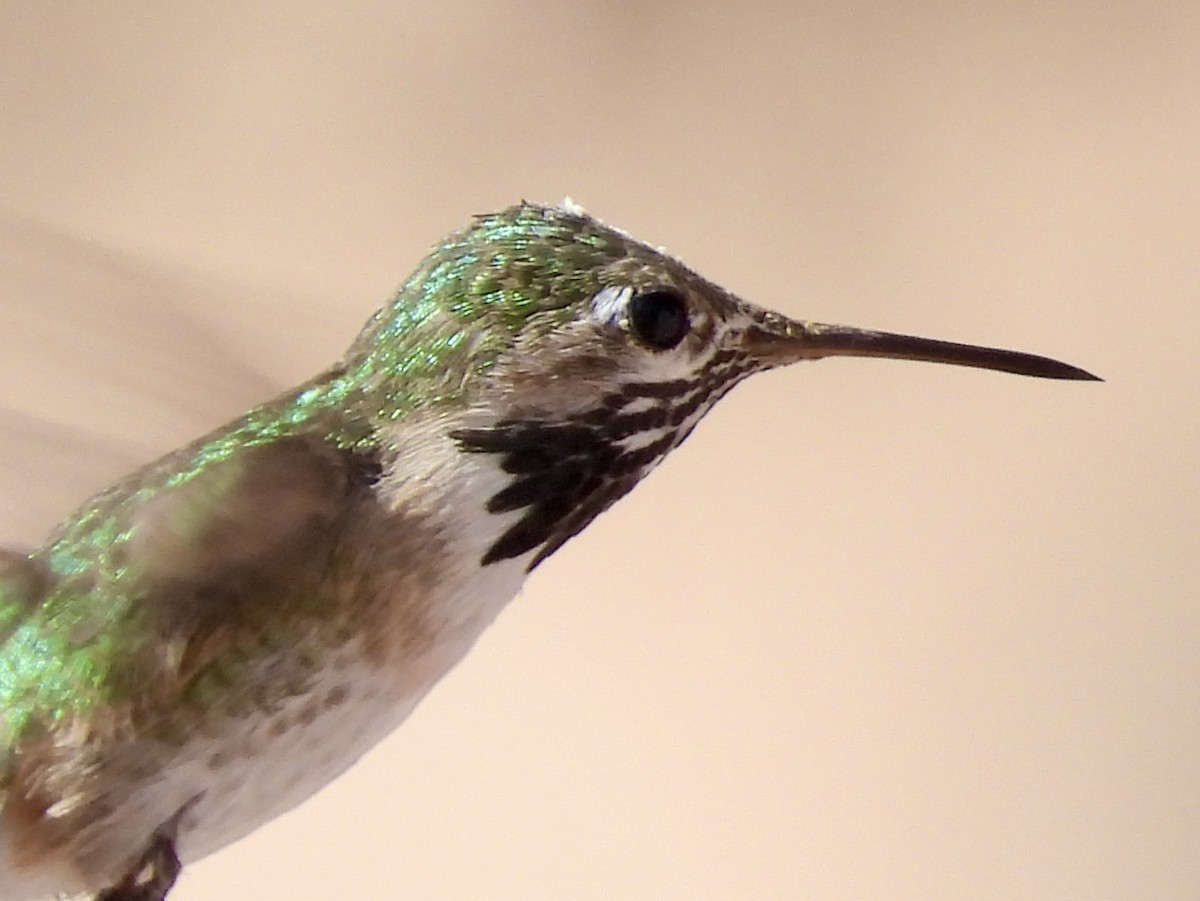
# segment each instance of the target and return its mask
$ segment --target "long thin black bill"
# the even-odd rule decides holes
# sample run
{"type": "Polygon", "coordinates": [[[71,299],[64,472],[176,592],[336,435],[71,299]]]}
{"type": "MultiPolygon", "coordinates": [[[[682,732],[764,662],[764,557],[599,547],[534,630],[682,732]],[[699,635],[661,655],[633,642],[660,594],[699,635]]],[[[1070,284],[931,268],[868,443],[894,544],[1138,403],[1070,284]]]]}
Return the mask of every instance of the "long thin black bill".
{"type": "Polygon", "coordinates": [[[772,365],[782,365],[794,361],[832,356],[857,356],[922,361],[988,369],[1041,378],[1098,381],[1102,379],[1080,368],[1047,357],[1010,350],[979,346],[844,326],[772,318],[747,334],[750,351],[772,365]]]}

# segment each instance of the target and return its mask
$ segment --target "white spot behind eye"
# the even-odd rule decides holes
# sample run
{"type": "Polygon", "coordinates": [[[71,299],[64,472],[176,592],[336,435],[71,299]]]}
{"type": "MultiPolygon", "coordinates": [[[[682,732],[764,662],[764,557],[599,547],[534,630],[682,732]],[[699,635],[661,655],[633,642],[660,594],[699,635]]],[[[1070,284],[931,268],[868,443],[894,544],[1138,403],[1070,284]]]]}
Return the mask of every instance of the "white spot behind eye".
{"type": "MultiPolygon", "coordinates": [[[[670,381],[691,376],[696,366],[690,353],[681,352],[680,346],[669,351],[661,352],[647,351],[636,355],[638,369],[629,373],[630,380],[644,382],[670,381]]],[[[625,331],[628,312],[628,304],[635,291],[631,286],[608,286],[597,292],[592,298],[591,307],[592,316],[596,321],[625,331]]]]}
{"type": "Polygon", "coordinates": [[[624,318],[626,309],[629,298],[632,294],[632,288],[627,286],[622,287],[610,286],[600,290],[592,299],[592,311],[594,318],[601,322],[620,326],[624,318]]]}

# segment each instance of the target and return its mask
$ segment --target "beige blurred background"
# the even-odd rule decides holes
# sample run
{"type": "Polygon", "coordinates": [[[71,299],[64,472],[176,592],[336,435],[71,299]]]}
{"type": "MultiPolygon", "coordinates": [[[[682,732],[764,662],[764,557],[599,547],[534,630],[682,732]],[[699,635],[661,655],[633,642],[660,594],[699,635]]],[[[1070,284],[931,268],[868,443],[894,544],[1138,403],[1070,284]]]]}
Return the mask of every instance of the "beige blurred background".
{"type": "MultiPolygon", "coordinates": [[[[6,3],[0,5],[0,206],[4,207],[0,404],[48,419],[10,445],[9,533],[30,541],[28,518],[65,512],[91,439],[132,459],[165,449],[332,360],[432,242],[472,214],[525,198],[554,201],[566,194],[750,299],[798,315],[1054,354],[1105,376],[1106,384],[1066,384],[897,362],[831,361],[762,377],[733,393],[662,470],[537,572],[521,597],[403,728],[317,799],[186,872],[173,898],[669,899],[1200,898],[1200,452],[1200,103],[1200,6],[1194,3],[889,4],[597,3],[290,4],[6,3]]],[[[80,478],[98,480],[116,455],[80,478]]]]}

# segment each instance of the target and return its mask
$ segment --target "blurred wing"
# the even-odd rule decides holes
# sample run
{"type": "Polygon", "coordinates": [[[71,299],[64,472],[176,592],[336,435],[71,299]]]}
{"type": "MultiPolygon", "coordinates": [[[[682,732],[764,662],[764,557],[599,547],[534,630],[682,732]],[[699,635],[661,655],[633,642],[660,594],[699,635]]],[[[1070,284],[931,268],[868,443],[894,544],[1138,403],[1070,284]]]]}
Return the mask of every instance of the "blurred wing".
{"type": "Polygon", "coordinates": [[[0,547],[29,547],[50,530],[75,504],[135,469],[151,455],[147,450],[101,438],[84,430],[46,421],[9,409],[0,409],[0,547]]]}
{"type": "Polygon", "coordinates": [[[254,303],[253,291],[175,268],[143,261],[0,210],[0,543],[35,544],[54,523],[94,491],[145,462],[204,433],[279,392],[282,386],[251,365],[218,323],[231,310],[254,303]]]}

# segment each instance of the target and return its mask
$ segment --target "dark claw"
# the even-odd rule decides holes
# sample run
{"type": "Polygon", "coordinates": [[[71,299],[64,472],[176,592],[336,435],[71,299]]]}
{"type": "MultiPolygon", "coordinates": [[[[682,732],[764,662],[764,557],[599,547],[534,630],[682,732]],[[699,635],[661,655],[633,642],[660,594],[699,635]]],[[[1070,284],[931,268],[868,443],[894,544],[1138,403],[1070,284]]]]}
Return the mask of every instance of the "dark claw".
{"type": "Polygon", "coordinates": [[[97,893],[91,901],[163,901],[177,879],[182,867],[175,849],[175,842],[180,823],[184,816],[202,797],[202,793],[194,796],[156,830],[143,854],[127,874],[117,883],[97,893]]]}
{"type": "Polygon", "coordinates": [[[132,869],[120,882],[101,891],[95,896],[94,901],[162,901],[174,884],[181,870],[181,865],[175,851],[173,838],[157,833],[143,855],[132,869]]]}

